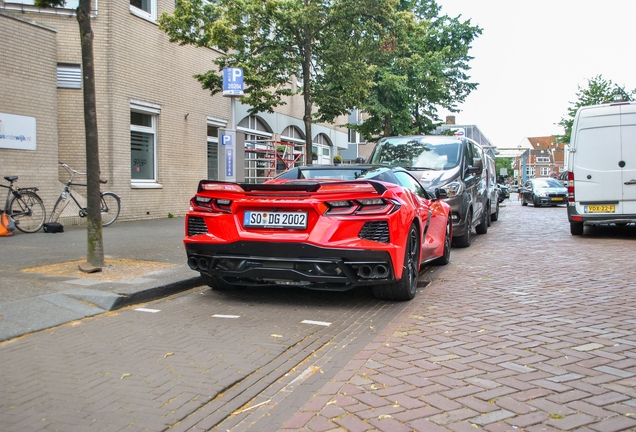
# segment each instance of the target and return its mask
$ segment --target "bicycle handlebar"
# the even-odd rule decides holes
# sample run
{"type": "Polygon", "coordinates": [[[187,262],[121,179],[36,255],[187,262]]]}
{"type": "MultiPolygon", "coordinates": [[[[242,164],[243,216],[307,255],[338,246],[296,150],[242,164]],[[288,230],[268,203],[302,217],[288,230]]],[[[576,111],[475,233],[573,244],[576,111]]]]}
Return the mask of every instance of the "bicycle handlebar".
{"type": "MultiPolygon", "coordinates": [[[[61,165],[66,169],[71,172],[75,174],[86,176],[87,174],[88,173],[83,173],[73,169],[67,164],[63,162],[57,162],[61,165]]],[[[106,179],[104,179],[100,177],[99,181],[103,184],[105,184],[109,181],[106,179]]]]}
{"type": "Polygon", "coordinates": [[[70,166],[63,162],[59,162],[59,164],[63,166],[67,170],[76,174],[82,175],[86,175],[88,173],[83,173],[73,169],[70,166]]]}

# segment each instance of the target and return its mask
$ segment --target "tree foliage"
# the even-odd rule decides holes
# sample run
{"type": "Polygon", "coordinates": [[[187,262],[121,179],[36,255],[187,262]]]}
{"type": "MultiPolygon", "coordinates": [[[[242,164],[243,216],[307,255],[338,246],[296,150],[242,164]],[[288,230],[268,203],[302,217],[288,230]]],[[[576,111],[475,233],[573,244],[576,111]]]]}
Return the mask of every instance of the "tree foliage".
{"type": "Polygon", "coordinates": [[[368,92],[372,84],[373,68],[366,60],[367,53],[377,51],[397,0],[336,0],[328,2],[321,0],[219,0],[215,2],[205,2],[201,0],[177,0],[173,14],[163,13],[159,19],[160,26],[174,42],[202,47],[216,47],[226,53],[214,61],[216,67],[209,71],[195,76],[212,95],[222,91],[221,69],[238,66],[244,70],[245,95],[240,101],[251,106],[250,113],[272,112],[275,107],[285,103],[285,98],[299,93],[303,95],[306,142],[306,163],[311,164],[312,135],[311,131],[316,101],[319,107],[316,117],[329,121],[353,108],[368,92]]]}
{"type": "Polygon", "coordinates": [[[636,94],[636,90],[627,92],[609,80],[604,79],[601,74],[587,80],[587,87],[583,88],[579,85],[576,95],[578,99],[574,102],[570,102],[570,106],[567,110],[567,115],[562,117],[558,125],[564,128],[564,134],[555,136],[557,140],[566,144],[570,143],[572,128],[575,116],[579,108],[586,106],[609,103],[619,100],[631,100],[632,96],[636,94]]]}
{"type": "MultiPolygon", "coordinates": [[[[96,105],[95,67],[94,62],[93,43],[94,35],[92,30],[90,18],[91,12],[91,0],[80,0],[75,12],[79,27],[81,47],[84,113],[84,120],[86,144],[87,198],[87,261],[91,266],[100,268],[104,266],[103,236],[102,230],[100,186],[100,170],[96,105]]],[[[35,5],[44,8],[65,6],[66,0],[35,0],[35,5]]]]}
{"type": "Polygon", "coordinates": [[[496,172],[497,178],[501,177],[499,173],[501,172],[501,168],[506,168],[508,174],[502,177],[511,177],[513,174],[512,162],[513,158],[501,157],[496,157],[495,160],[496,168],[496,172]]]}
{"type": "Polygon", "coordinates": [[[468,54],[472,41],[483,31],[477,26],[473,26],[469,20],[463,21],[459,17],[453,18],[446,15],[440,15],[441,9],[434,0],[401,0],[391,22],[391,38],[385,41],[380,50],[371,58],[376,67],[374,84],[368,97],[359,106],[369,117],[362,125],[354,126],[368,140],[385,136],[420,134],[431,132],[439,124],[438,109],[445,108],[452,112],[458,111],[457,107],[478,85],[470,81],[467,72],[470,68],[468,64],[472,58],[468,54]]]}

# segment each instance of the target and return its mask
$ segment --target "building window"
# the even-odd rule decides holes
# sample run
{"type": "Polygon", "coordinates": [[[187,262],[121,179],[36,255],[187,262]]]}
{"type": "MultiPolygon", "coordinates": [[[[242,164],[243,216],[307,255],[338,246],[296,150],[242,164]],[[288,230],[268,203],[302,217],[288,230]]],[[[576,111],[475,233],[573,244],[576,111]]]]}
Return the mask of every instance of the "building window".
{"type": "Polygon", "coordinates": [[[537,157],[536,160],[537,163],[548,163],[550,162],[550,158],[548,157],[537,157]]]}
{"type": "Polygon", "coordinates": [[[534,167],[526,167],[526,175],[532,177],[534,177],[535,169],[534,167]]]}
{"type": "Polygon", "coordinates": [[[141,17],[152,21],[156,21],[157,17],[157,0],[130,0],[130,12],[136,15],[141,17]]]}
{"type": "Polygon", "coordinates": [[[546,167],[542,167],[540,170],[541,174],[542,177],[546,177],[550,175],[550,169],[546,167]]]}
{"type": "Polygon", "coordinates": [[[328,137],[324,133],[320,133],[314,137],[312,151],[315,152],[318,157],[315,163],[316,165],[325,164],[331,164],[331,143],[328,137]]]}
{"type": "Polygon", "coordinates": [[[563,166],[559,166],[559,173],[563,173],[565,171],[565,167],[563,166]]]}
{"type": "Polygon", "coordinates": [[[157,127],[159,111],[159,107],[153,104],[139,103],[137,104],[131,104],[130,122],[131,152],[131,180],[133,187],[162,187],[158,184],[157,165],[157,127]]]}
{"type": "Polygon", "coordinates": [[[57,68],[57,88],[82,89],[82,77],[81,66],[78,64],[72,64],[58,63],[57,68]]]}

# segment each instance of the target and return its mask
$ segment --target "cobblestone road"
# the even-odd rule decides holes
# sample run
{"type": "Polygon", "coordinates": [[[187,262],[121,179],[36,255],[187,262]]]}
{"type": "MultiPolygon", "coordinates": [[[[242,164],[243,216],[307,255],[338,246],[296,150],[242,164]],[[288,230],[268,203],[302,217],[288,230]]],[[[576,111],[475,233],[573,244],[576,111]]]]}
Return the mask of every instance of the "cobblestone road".
{"type": "Polygon", "coordinates": [[[636,227],[587,229],[583,237],[570,236],[565,209],[522,207],[514,195],[486,235],[475,236],[470,248],[453,250],[450,265],[421,273],[432,282],[410,303],[378,302],[369,295],[271,290],[219,294],[203,288],[145,305],[160,312],[126,310],[105,314],[0,344],[1,377],[0,422],[1,431],[80,430],[145,431],[226,430],[237,431],[504,431],[607,431],[636,430],[636,306],[633,300],[636,271],[633,265],[636,227]]]}
{"type": "Polygon", "coordinates": [[[501,221],[494,223],[487,235],[474,238],[471,248],[453,252],[452,263],[387,329],[353,359],[338,376],[326,385],[296,414],[283,425],[283,430],[326,431],[476,431],[606,431],[636,430],[636,304],[634,300],[636,270],[634,266],[636,233],[635,227],[586,228],[586,235],[579,237],[570,236],[565,209],[522,207],[513,193],[513,201],[508,201],[501,221]]]}

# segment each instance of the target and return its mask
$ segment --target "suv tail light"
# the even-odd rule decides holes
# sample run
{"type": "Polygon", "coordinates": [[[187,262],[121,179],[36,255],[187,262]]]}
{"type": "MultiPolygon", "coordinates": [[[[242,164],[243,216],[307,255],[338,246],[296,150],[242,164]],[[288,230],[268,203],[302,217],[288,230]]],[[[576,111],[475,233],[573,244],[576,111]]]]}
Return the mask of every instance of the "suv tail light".
{"type": "Polygon", "coordinates": [[[567,186],[568,196],[568,202],[575,202],[574,191],[574,173],[570,171],[569,173],[568,171],[568,182],[567,186]]]}

